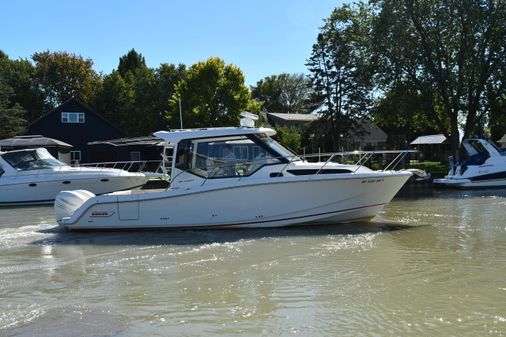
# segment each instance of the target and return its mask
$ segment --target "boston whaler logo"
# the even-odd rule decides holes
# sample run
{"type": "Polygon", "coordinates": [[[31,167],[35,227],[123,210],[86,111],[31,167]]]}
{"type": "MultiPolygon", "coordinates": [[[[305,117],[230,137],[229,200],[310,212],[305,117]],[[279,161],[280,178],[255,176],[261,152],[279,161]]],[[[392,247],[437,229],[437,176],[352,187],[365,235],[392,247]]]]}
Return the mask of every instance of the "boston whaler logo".
{"type": "Polygon", "coordinates": [[[91,213],[91,217],[107,217],[111,216],[116,212],[112,211],[95,211],[91,213]]]}

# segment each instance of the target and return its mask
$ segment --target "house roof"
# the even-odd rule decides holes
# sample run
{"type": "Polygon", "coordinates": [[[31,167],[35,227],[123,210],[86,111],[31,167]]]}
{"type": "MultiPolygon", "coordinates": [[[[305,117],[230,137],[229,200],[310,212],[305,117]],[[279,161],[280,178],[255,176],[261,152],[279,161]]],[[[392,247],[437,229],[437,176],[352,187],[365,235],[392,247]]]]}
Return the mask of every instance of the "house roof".
{"type": "Polygon", "coordinates": [[[446,141],[446,137],[442,134],[438,134],[434,135],[430,135],[420,136],[410,143],[410,145],[418,145],[437,144],[441,144],[445,142],[446,141]]]}
{"type": "Polygon", "coordinates": [[[112,128],[116,130],[121,134],[126,134],[122,131],[116,126],[110,122],[88,105],[75,97],[72,97],[67,100],[55,108],[40,117],[29,124],[29,127],[37,123],[41,120],[46,118],[50,115],[55,112],[61,111],[64,106],[68,104],[70,104],[74,102],[78,105],[80,105],[87,110],[87,112],[91,113],[96,116],[107,124],[112,128]]]}
{"type": "Polygon", "coordinates": [[[350,135],[351,139],[356,137],[360,138],[364,141],[370,143],[379,143],[387,141],[388,135],[379,127],[375,123],[370,120],[365,119],[360,121],[360,127],[364,134],[360,135],[359,132],[355,132],[351,130],[350,135]]]}
{"type": "Polygon", "coordinates": [[[277,118],[284,121],[308,122],[311,122],[318,119],[319,117],[318,115],[314,114],[308,114],[286,113],[274,113],[268,112],[267,115],[270,116],[277,118]]]}
{"type": "Polygon", "coordinates": [[[503,137],[496,142],[498,143],[506,143],[506,134],[504,135],[503,136],[503,137]]]}
{"type": "Polygon", "coordinates": [[[0,148],[4,147],[13,149],[43,147],[51,147],[64,148],[64,149],[73,147],[72,145],[56,139],[40,136],[42,135],[29,135],[25,136],[18,136],[11,138],[0,140],[0,148]]]}

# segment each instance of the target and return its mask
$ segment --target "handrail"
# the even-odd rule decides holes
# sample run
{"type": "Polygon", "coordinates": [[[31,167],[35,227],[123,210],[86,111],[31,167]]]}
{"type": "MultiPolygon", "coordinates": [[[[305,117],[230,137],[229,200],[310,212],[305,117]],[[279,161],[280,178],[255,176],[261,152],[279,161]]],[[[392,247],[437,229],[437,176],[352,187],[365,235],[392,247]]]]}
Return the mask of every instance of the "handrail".
{"type": "Polygon", "coordinates": [[[85,163],[80,163],[78,167],[87,167],[104,168],[102,169],[111,168],[116,168],[131,172],[158,172],[161,166],[162,161],[158,160],[145,160],[141,161],[121,161],[107,162],[85,163]],[[157,165],[155,170],[144,170],[149,166],[147,165],[152,163],[156,163],[157,165]],[[134,168],[138,165],[136,170],[134,168]]]}

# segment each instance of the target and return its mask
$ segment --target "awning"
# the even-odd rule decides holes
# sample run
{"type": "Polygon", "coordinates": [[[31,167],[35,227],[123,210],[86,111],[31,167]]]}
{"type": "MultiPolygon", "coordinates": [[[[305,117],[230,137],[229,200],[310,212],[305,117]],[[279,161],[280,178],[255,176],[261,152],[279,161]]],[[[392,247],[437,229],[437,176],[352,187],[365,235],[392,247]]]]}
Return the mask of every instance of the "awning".
{"type": "Polygon", "coordinates": [[[410,145],[420,145],[437,144],[441,144],[445,142],[446,141],[446,137],[442,134],[439,134],[435,135],[430,135],[420,136],[410,143],[410,145]]]}
{"type": "Polygon", "coordinates": [[[29,135],[25,136],[18,136],[11,138],[0,140],[0,149],[7,150],[30,148],[45,147],[43,148],[51,147],[55,147],[58,149],[68,149],[73,147],[72,145],[56,139],[40,136],[42,135],[29,135]]]}
{"type": "Polygon", "coordinates": [[[124,138],[95,141],[93,141],[86,144],[90,145],[105,145],[103,144],[114,146],[131,146],[135,145],[148,146],[163,146],[164,142],[160,138],[152,136],[146,136],[142,137],[124,138]]]}

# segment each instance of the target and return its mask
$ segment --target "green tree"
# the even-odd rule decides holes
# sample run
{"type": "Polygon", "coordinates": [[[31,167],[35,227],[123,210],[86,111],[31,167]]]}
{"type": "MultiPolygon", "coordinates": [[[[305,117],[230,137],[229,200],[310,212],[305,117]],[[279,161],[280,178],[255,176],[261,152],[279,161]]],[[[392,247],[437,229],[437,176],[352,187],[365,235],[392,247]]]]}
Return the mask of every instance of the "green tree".
{"type": "Polygon", "coordinates": [[[5,84],[12,89],[12,93],[9,99],[11,103],[18,103],[26,112],[25,118],[29,121],[32,121],[41,116],[46,110],[42,96],[33,83],[33,81],[35,70],[34,66],[26,59],[10,60],[6,54],[0,51],[0,80],[3,80],[5,84]]]}
{"type": "Polygon", "coordinates": [[[118,71],[121,76],[125,76],[128,71],[134,72],[135,70],[140,69],[147,68],[144,57],[134,49],[132,49],[125,55],[121,56],[119,60],[118,71]]]}
{"type": "Polygon", "coordinates": [[[54,52],[46,51],[36,53],[31,57],[35,63],[34,84],[43,97],[45,102],[49,108],[53,108],[65,101],[73,96],[86,103],[92,102],[101,84],[101,77],[92,69],[93,63],[91,59],[85,59],[81,56],[66,52],[54,52]]]}
{"type": "Polygon", "coordinates": [[[411,140],[421,135],[438,133],[441,128],[430,118],[434,112],[434,101],[432,96],[428,97],[421,92],[414,90],[412,86],[407,86],[402,83],[398,83],[395,87],[392,88],[376,101],[375,105],[371,110],[371,116],[376,124],[378,126],[389,135],[405,135],[407,140],[411,140]]]}
{"type": "Polygon", "coordinates": [[[155,131],[166,128],[165,114],[169,112],[169,98],[173,95],[175,84],[180,81],[186,72],[185,65],[161,64],[159,68],[153,69],[147,67],[143,56],[133,49],[119,59],[118,69],[104,77],[103,85],[95,100],[95,105],[100,113],[109,120],[114,121],[119,128],[131,136],[138,136],[151,134],[155,131]]]}
{"type": "Polygon", "coordinates": [[[25,131],[26,121],[24,118],[24,111],[20,105],[16,103],[13,104],[10,100],[14,93],[12,88],[6,84],[4,80],[0,78],[0,139],[6,138],[21,134],[25,131]]]}
{"type": "Polygon", "coordinates": [[[364,5],[354,7],[344,4],[341,8],[336,8],[320,30],[317,41],[313,46],[312,53],[307,63],[312,85],[312,94],[310,100],[313,109],[321,112],[321,119],[312,123],[310,130],[314,141],[318,142],[326,150],[337,150],[342,137],[348,135],[351,129],[356,133],[361,131],[359,120],[366,114],[371,104],[371,94],[372,88],[369,73],[369,60],[367,40],[369,24],[368,8],[364,5]]]}
{"type": "Polygon", "coordinates": [[[263,103],[263,110],[268,112],[289,113],[310,113],[307,103],[310,93],[310,81],[302,74],[293,74],[283,73],[279,75],[273,75],[265,78],[258,81],[256,85],[252,87],[252,97],[263,103]]]}
{"type": "MultiPolygon", "coordinates": [[[[376,14],[372,36],[375,48],[372,52],[378,59],[381,65],[379,73],[383,86],[388,88],[401,82],[423,93],[424,96],[432,96],[435,103],[435,108],[430,117],[443,133],[450,137],[453,151],[456,155],[459,139],[459,127],[463,128],[465,138],[475,131],[477,125],[485,125],[490,105],[487,98],[487,87],[494,91],[502,88],[501,81],[496,75],[505,66],[506,44],[506,3],[502,1],[476,0],[454,1],[432,0],[380,0],[374,2],[376,14]]],[[[496,91],[492,96],[496,97],[500,96],[500,91],[496,91]]]]}
{"type": "Polygon", "coordinates": [[[176,65],[163,63],[155,70],[156,90],[156,98],[154,103],[156,107],[155,109],[157,118],[156,119],[156,129],[161,130],[167,128],[165,116],[171,112],[169,102],[174,93],[176,84],[184,78],[187,72],[186,66],[183,64],[176,65]]]}
{"type": "Polygon", "coordinates": [[[302,145],[302,133],[298,128],[284,126],[276,128],[277,135],[275,136],[279,143],[286,147],[290,149],[297,154],[300,153],[302,145]]]}
{"type": "Polygon", "coordinates": [[[176,86],[175,91],[169,102],[170,111],[166,116],[167,121],[172,128],[180,128],[179,111],[179,102],[181,98],[183,121],[185,128],[194,127],[234,126],[239,124],[239,113],[244,110],[259,111],[260,104],[251,98],[251,93],[244,83],[244,76],[242,72],[237,66],[225,64],[223,60],[213,57],[205,61],[194,64],[188,71],[186,75],[176,86]]]}

